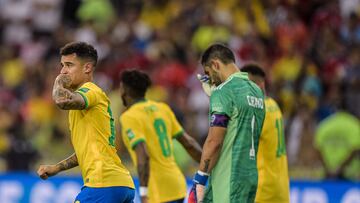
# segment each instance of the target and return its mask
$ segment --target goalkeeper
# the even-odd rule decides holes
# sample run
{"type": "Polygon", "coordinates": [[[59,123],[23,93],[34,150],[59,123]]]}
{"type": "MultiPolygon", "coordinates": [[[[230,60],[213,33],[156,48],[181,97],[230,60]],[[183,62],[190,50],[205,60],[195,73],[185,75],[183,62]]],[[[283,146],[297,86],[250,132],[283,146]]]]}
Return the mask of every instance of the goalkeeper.
{"type": "Polygon", "coordinates": [[[203,54],[201,60],[205,73],[208,77],[208,81],[210,85],[216,86],[211,93],[209,117],[210,123],[209,133],[204,145],[199,169],[194,178],[194,184],[189,196],[189,202],[221,202],[223,203],[254,202],[257,188],[258,174],[256,160],[259,138],[262,128],[265,115],[264,99],[264,95],[261,90],[256,84],[249,80],[247,73],[241,73],[235,63],[235,57],[231,50],[226,46],[219,44],[214,44],[207,49],[203,54]],[[208,187],[205,192],[205,187],[208,177],[210,178],[208,187]]]}

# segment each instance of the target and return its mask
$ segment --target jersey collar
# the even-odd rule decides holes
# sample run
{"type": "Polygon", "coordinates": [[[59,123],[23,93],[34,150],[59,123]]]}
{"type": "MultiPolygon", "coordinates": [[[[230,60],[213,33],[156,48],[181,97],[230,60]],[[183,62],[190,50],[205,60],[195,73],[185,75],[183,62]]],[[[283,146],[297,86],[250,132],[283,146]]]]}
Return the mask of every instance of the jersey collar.
{"type": "Polygon", "coordinates": [[[232,74],[227,78],[225,82],[226,82],[233,79],[235,77],[248,80],[248,73],[239,71],[237,72],[236,72],[232,74]]]}

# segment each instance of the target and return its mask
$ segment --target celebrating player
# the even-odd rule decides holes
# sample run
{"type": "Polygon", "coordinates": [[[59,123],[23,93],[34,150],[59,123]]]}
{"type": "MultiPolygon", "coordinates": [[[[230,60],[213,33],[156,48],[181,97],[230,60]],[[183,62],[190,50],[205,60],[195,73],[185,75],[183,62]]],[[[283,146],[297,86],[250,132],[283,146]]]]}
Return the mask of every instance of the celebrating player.
{"type": "Polygon", "coordinates": [[[265,115],[264,99],[264,95],[259,87],[254,83],[250,81],[246,73],[241,73],[235,63],[235,58],[231,50],[226,46],[219,44],[214,44],[207,49],[203,54],[201,60],[205,73],[209,78],[209,84],[217,87],[211,92],[210,101],[210,107],[209,116],[211,117],[209,132],[203,148],[199,170],[194,177],[194,184],[189,196],[189,202],[220,202],[224,203],[237,202],[254,202],[257,188],[258,178],[258,172],[256,162],[258,143],[265,115]],[[209,185],[204,194],[205,186],[209,175],[210,177],[209,185]]]}
{"type": "Polygon", "coordinates": [[[172,138],[175,138],[182,144],[193,159],[199,162],[201,155],[201,147],[195,140],[186,133],[178,122],[169,106],[164,103],[155,102],[144,98],[147,89],[151,84],[150,78],[144,73],[134,70],[127,70],[122,73],[120,87],[122,101],[127,108],[120,118],[122,129],[123,140],[131,156],[133,161],[137,166],[140,182],[140,195],[143,202],[147,201],[154,203],[164,202],[181,203],[186,195],[186,182],[184,176],[176,164],[174,159],[172,138]]]}
{"type": "Polygon", "coordinates": [[[123,203],[132,202],[135,194],[133,181],[127,169],[122,165],[121,161],[116,152],[115,145],[115,134],[114,121],[108,97],[97,85],[92,82],[93,78],[93,74],[97,61],[97,52],[92,45],[82,42],[74,42],[65,45],[60,51],[62,69],[55,81],[53,89],[53,99],[58,107],[65,110],[69,110],[69,120],[71,135],[71,139],[75,153],[68,158],[54,165],[41,165],[37,172],[42,179],[46,179],[63,171],[80,165],[84,186],[75,201],[83,203],[90,202],[119,203],[123,203]]]}
{"type": "MultiPolygon", "coordinates": [[[[266,112],[264,124],[260,138],[257,158],[257,163],[259,176],[258,187],[255,202],[258,203],[289,203],[289,181],[287,160],[284,134],[284,130],[282,118],[282,114],[276,102],[270,97],[266,97],[265,102],[266,112]]],[[[250,80],[254,81],[266,94],[265,83],[265,73],[258,64],[247,64],[241,68],[241,72],[247,72],[250,80]]]]}

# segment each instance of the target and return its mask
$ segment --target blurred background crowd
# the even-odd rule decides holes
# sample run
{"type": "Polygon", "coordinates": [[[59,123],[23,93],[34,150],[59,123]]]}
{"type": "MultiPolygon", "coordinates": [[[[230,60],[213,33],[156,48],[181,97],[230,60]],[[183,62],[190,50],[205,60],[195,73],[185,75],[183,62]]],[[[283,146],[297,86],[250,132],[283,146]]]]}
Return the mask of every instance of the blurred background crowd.
{"type": "MultiPolygon", "coordinates": [[[[268,77],[268,94],[278,102],[283,112],[290,174],[291,178],[319,179],[326,177],[344,178],[360,180],[360,123],[360,0],[194,0],[190,1],[172,0],[130,0],[124,1],[109,0],[0,0],[0,171],[34,171],[38,163],[56,163],[72,153],[67,120],[67,112],[58,110],[51,99],[53,81],[60,70],[59,48],[70,41],[85,41],[94,45],[98,49],[99,59],[95,81],[110,97],[117,127],[118,117],[123,108],[118,90],[120,72],[126,68],[138,68],[150,74],[154,84],[148,92],[148,98],[169,103],[187,132],[202,143],[207,135],[208,123],[208,100],[195,76],[203,72],[199,62],[200,53],[212,43],[219,42],[229,45],[235,53],[239,67],[247,62],[256,61],[264,67],[268,77]],[[340,166],[347,161],[349,167],[340,166]],[[346,172],[337,175],[340,169],[346,172]],[[324,162],[330,170],[326,172],[324,162]],[[351,153],[352,160],[347,160],[351,153]]],[[[177,160],[186,174],[192,174],[195,165],[176,143],[177,160]]],[[[120,152],[122,159],[132,169],[130,162],[122,148],[120,152]]]]}

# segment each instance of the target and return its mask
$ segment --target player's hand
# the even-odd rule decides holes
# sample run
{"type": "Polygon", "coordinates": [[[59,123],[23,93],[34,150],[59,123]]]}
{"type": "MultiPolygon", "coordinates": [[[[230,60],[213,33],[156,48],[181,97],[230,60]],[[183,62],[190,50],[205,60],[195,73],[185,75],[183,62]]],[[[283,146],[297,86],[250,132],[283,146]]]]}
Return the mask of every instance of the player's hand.
{"type": "Polygon", "coordinates": [[[58,172],[59,174],[59,168],[55,165],[40,165],[38,171],[37,169],[37,173],[41,179],[45,180],[49,177],[56,175],[58,172]]]}
{"type": "Polygon", "coordinates": [[[188,199],[188,203],[201,203],[203,200],[204,199],[205,187],[204,185],[194,183],[192,189],[190,191],[188,199]]]}
{"type": "Polygon", "coordinates": [[[205,75],[197,74],[197,79],[201,82],[202,86],[203,89],[205,93],[209,96],[211,96],[212,91],[214,90],[215,86],[211,85],[210,86],[209,80],[209,76],[205,75]]]}
{"type": "Polygon", "coordinates": [[[205,187],[209,174],[201,171],[198,171],[195,175],[193,181],[193,186],[190,191],[188,199],[188,203],[201,203],[203,200],[204,199],[205,187]]]}
{"type": "Polygon", "coordinates": [[[205,186],[200,184],[196,184],[196,188],[197,200],[199,203],[202,202],[203,202],[205,191],[205,186]]]}
{"type": "Polygon", "coordinates": [[[69,89],[70,88],[72,83],[72,79],[71,79],[70,75],[64,74],[60,74],[56,77],[55,82],[59,84],[63,87],[67,89],[69,89]]]}

